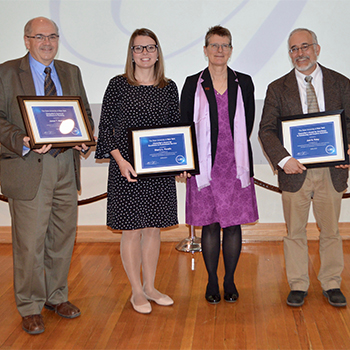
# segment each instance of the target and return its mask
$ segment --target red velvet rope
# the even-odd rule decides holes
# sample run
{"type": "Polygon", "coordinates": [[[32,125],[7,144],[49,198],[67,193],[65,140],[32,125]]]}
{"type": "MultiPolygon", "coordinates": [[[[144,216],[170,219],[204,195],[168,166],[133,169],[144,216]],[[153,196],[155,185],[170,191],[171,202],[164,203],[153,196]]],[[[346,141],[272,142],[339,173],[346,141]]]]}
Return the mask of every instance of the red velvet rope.
{"type": "MultiPolygon", "coordinates": [[[[78,201],[78,205],[84,205],[88,204],[107,198],[107,194],[105,191],[105,193],[89,198],[81,200],[78,201]]],[[[262,187],[268,190],[276,192],[281,193],[281,190],[277,187],[270,184],[268,184],[260,180],[254,178],[254,181],[255,185],[262,187]]],[[[8,202],[7,197],[0,194],[0,201],[8,202]]],[[[350,197],[350,193],[344,193],[343,196],[344,199],[350,197]]]]}

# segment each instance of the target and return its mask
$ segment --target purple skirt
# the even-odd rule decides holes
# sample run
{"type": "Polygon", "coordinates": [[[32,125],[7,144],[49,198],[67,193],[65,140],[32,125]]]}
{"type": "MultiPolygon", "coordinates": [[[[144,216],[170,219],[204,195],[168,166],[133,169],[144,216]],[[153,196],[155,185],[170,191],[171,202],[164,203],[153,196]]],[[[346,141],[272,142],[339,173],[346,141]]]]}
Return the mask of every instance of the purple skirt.
{"type": "Polygon", "coordinates": [[[195,175],[187,179],[186,200],[186,223],[195,226],[202,226],[214,223],[219,223],[222,228],[237,225],[251,223],[258,220],[258,214],[253,177],[248,187],[242,189],[240,180],[237,179],[236,164],[234,153],[234,144],[229,123],[228,102],[228,95],[227,91],[222,95],[216,94],[218,113],[219,130],[218,137],[217,149],[213,166],[212,166],[210,186],[206,187],[199,191],[197,185],[195,175]]]}

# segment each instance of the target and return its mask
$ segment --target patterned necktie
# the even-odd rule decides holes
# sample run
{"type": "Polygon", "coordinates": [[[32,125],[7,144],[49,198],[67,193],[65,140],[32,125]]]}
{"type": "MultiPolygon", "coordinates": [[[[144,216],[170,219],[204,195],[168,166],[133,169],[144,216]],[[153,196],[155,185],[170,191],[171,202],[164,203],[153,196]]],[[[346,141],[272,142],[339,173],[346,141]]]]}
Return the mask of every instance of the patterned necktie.
{"type": "Polygon", "coordinates": [[[308,113],[312,113],[319,112],[319,108],[315,91],[313,86],[312,83],[311,84],[313,78],[311,76],[307,76],[305,77],[306,85],[307,99],[308,113]]]}
{"type": "MultiPolygon", "coordinates": [[[[57,96],[57,91],[54,83],[51,77],[51,69],[50,67],[46,67],[44,71],[46,73],[44,85],[45,96],[57,96]]],[[[62,152],[62,148],[51,148],[48,153],[55,158],[56,157],[62,152]]]]}
{"type": "Polygon", "coordinates": [[[46,67],[44,71],[46,73],[44,85],[45,96],[57,96],[57,93],[55,85],[51,77],[51,69],[50,67],[46,67]]]}

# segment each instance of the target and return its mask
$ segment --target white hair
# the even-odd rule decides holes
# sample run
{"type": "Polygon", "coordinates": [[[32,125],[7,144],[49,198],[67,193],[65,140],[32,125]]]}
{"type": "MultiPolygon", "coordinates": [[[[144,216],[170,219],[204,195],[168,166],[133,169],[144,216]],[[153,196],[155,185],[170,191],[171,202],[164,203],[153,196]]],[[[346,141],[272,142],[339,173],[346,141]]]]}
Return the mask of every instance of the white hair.
{"type": "Polygon", "coordinates": [[[309,33],[312,37],[314,42],[312,43],[318,44],[318,42],[316,34],[312,31],[308,29],[304,28],[296,28],[298,29],[294,29],[289,35],[288,40],[288,48],[290,48],[290,45],[289,45],[291,37],[292,37],[292,35],[298,32],[305,31],[309,33]]]}

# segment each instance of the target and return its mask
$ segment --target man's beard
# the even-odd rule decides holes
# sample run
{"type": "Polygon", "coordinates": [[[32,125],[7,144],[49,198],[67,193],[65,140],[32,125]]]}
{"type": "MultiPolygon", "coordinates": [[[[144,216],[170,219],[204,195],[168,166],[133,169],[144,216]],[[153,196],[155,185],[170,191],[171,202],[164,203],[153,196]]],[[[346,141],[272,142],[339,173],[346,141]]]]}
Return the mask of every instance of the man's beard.
{"type": "Polygon", "coordinates": [[[309,56],[303,56],[296,58],[293,62],[294,67],[299,71],[302,72],[306,71],[313,67],[316,63],[318,61],[312,61],[309,56]],[[297,64],[298,60],[302,60],[303,59],[308,59],[310,60],[308,65],[306,66],[300,66],[297,64]]]}

